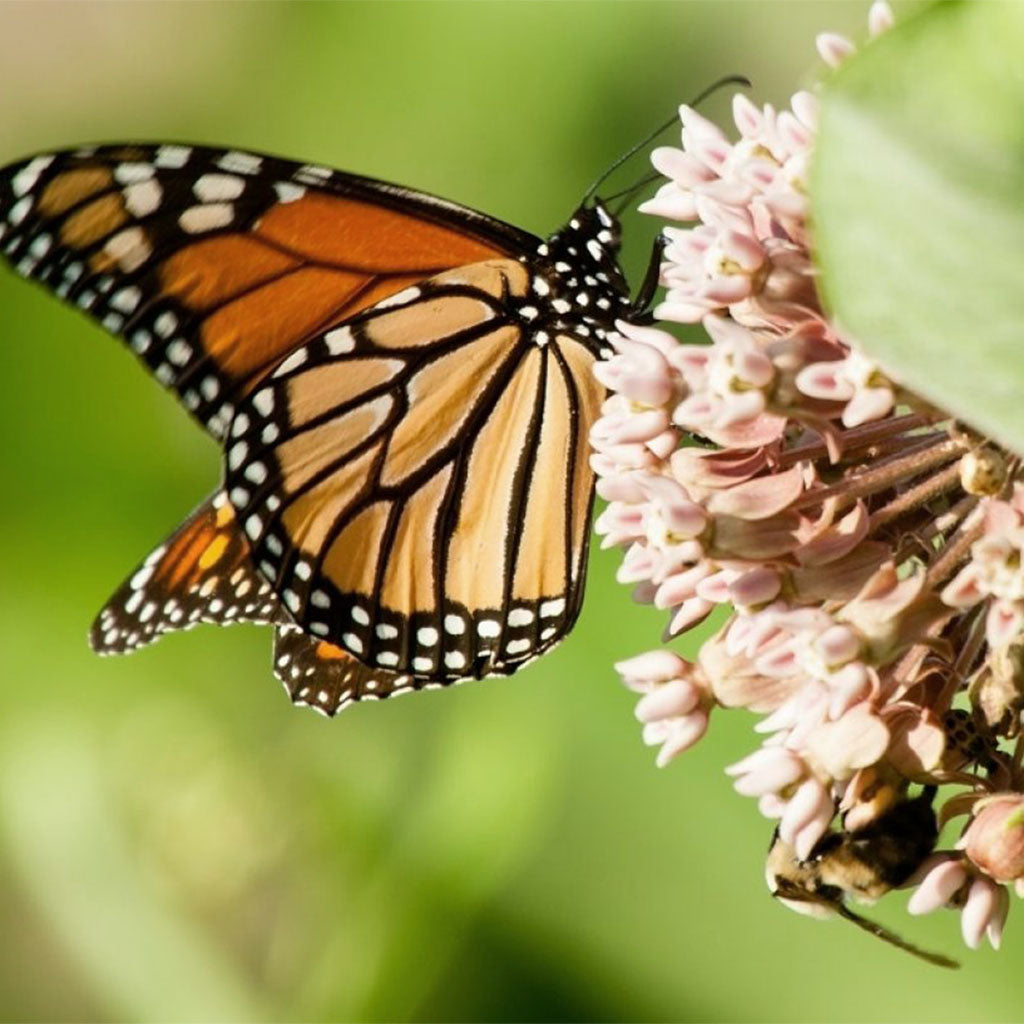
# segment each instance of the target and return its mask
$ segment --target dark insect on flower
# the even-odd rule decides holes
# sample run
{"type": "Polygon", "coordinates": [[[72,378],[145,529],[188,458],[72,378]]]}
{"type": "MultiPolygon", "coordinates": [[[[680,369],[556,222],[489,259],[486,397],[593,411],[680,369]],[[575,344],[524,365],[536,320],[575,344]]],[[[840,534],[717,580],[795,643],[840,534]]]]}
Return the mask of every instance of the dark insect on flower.
{"type": "Polygon", "coordinates": [[[838,915],[886,941],[939,966],[959,967],[957,962],[908,943],[881,925],[863,917],[848,906],[846,900],[850,898],[864,902],[873,902],[892,889],[904,884],[922,866],[933,850],[939,834],[932,805],[936,787],[927,787],[917,798],[899,799],[878,816],[853,828],[827,832],[804,859],[775,832],[766,863],[766,878],[772,895],[792,909],[818,916],[838,915]]]}

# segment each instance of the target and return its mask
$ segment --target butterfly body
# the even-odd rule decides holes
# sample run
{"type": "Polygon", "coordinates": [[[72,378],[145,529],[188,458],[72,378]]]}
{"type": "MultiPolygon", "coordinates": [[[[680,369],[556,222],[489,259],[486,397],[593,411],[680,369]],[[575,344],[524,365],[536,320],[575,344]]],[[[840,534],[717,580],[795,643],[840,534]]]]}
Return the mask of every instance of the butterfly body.
{"type": "Polygon", "coordinates": [[[614,326],[631,309],[618,261],[618,225],[599,203],[583,207],[547,241],[491,218],[420,193],[327,169],[246,153],[167,145],[126,145],[34,158],[0,171],[0,247],[17,272],[40,281],[119,336],[225,448],[223,488],[137,569],[96,621],[91,641],[102,654],[131,650],[169,630],[199,622],[261,621],[278,625],[275,669],[294,699],[331,714],[350,701],[515,670],[562,639],[580,611],[593,483],[585,441],[604,395],[590,371],[614,326]]]}

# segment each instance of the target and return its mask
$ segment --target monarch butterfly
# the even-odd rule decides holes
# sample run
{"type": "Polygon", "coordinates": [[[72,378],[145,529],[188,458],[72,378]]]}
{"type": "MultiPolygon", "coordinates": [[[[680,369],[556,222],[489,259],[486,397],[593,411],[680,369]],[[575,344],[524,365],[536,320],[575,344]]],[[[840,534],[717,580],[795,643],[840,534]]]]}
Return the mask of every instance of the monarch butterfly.
{"type": "Polygon", "coordinates": [[[657,274],[634,305],[618,263],[619,224],[599,200],[585,201],[565,226],[545,241],[496,219],[423,193],[355,175],[252,153],[172,144],[122,144],[37,156],[0,170],[0,248],[17,273],[40,282],[124,341],[224,449],[224,480],[217,492],[141,563],[98,615],[89,638],[99,654],[127,653],[195,622],[260,622],[276,626],[274,668],[293,700],[331,715],[350,703],[492,674],[508,675],[561,640],[580,612],[593,489],[586,439],[604,396],[590,370],[617,318],[632,316],[649,302],[657,274]]]}

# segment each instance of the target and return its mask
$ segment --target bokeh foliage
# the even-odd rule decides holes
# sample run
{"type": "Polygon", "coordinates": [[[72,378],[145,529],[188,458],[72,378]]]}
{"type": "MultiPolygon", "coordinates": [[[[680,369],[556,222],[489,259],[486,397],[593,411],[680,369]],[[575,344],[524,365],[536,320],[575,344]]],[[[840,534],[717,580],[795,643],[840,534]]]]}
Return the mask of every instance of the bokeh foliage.
{"type": "Polygon", "coordinates": [[[1020,73],[1020,56],[1024,43],[1024,7],[1016,3],[959,3],[938,4],[892,31],[843,67],[830,84],[823,107],[813,184],[824,295],[839,322],[881,365],[926,398],[1016,451],[1024,450],[1024,362],[1019,358],[1024,299],[1019,283],[1024,269],[1024,77],[1020,73]]]}
{"type": "MultiPolygon", "coordinates": [[[[737,713],[714,720],[710,737],[663,773],[655,771],[610,663],[654,643],[662,615],[633,605],[613,577],[618,555],[595,552],[585,613],[569,642],[515,679],[354,708],[332,723],[290,707],[269,671],[270,634],[247,626],[172,637],[130,659],[98,661],[83,641],[89,619],[131,566],[217,483],[217,451],[118,345],[41,291],[5,275],[0,280],[0,629],[3,656],[0,758],[0,1016],[7,1020],[923,1020],[1010,1020],[1019,1010],[1020,923],[1012,921],[1003,955],[973,954],[960,974],[941,974],[841,924],[811,923],[771,903],[760,872],[771,829],[749,802],[733,795],[720,767],[754,747],[749,721],[737,713]]],[[[72,142],[126,138],[183,139],[267,150],[420,185],[544,233],[565,218],[590,178],[679,102],[728,71],[750,75],[759,98],[779,102],[813,77],[812,35],[824,27],[859,33],[866,6],[816,3],[8,4],[0,5],[0,160],[72,142]]],[[[955,919],[907,922],[896,900],[878,915],[923,942],[955,948],[955,919]]],[[[627,259],[635,281],[654,228],[636,216],[627,221],[627,259]]],[[[725,117],[728,103],[720,96],[707,109],[725,117]]]]}

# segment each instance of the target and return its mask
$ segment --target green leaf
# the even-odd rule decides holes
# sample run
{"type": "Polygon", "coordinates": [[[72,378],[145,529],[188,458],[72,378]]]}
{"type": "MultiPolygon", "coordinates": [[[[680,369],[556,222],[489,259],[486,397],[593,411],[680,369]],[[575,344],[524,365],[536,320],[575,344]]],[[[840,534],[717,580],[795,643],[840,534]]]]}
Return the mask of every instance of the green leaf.
{"type": "Polygon", "coordinates": [[[842,66],[825,88],[812,179],[812,206],[825,301],[840,327],[900,382],[989,435],[1024,454],[1024,5],[995,3],[948,3],[934,6],[871,43],[842,66]]]}

